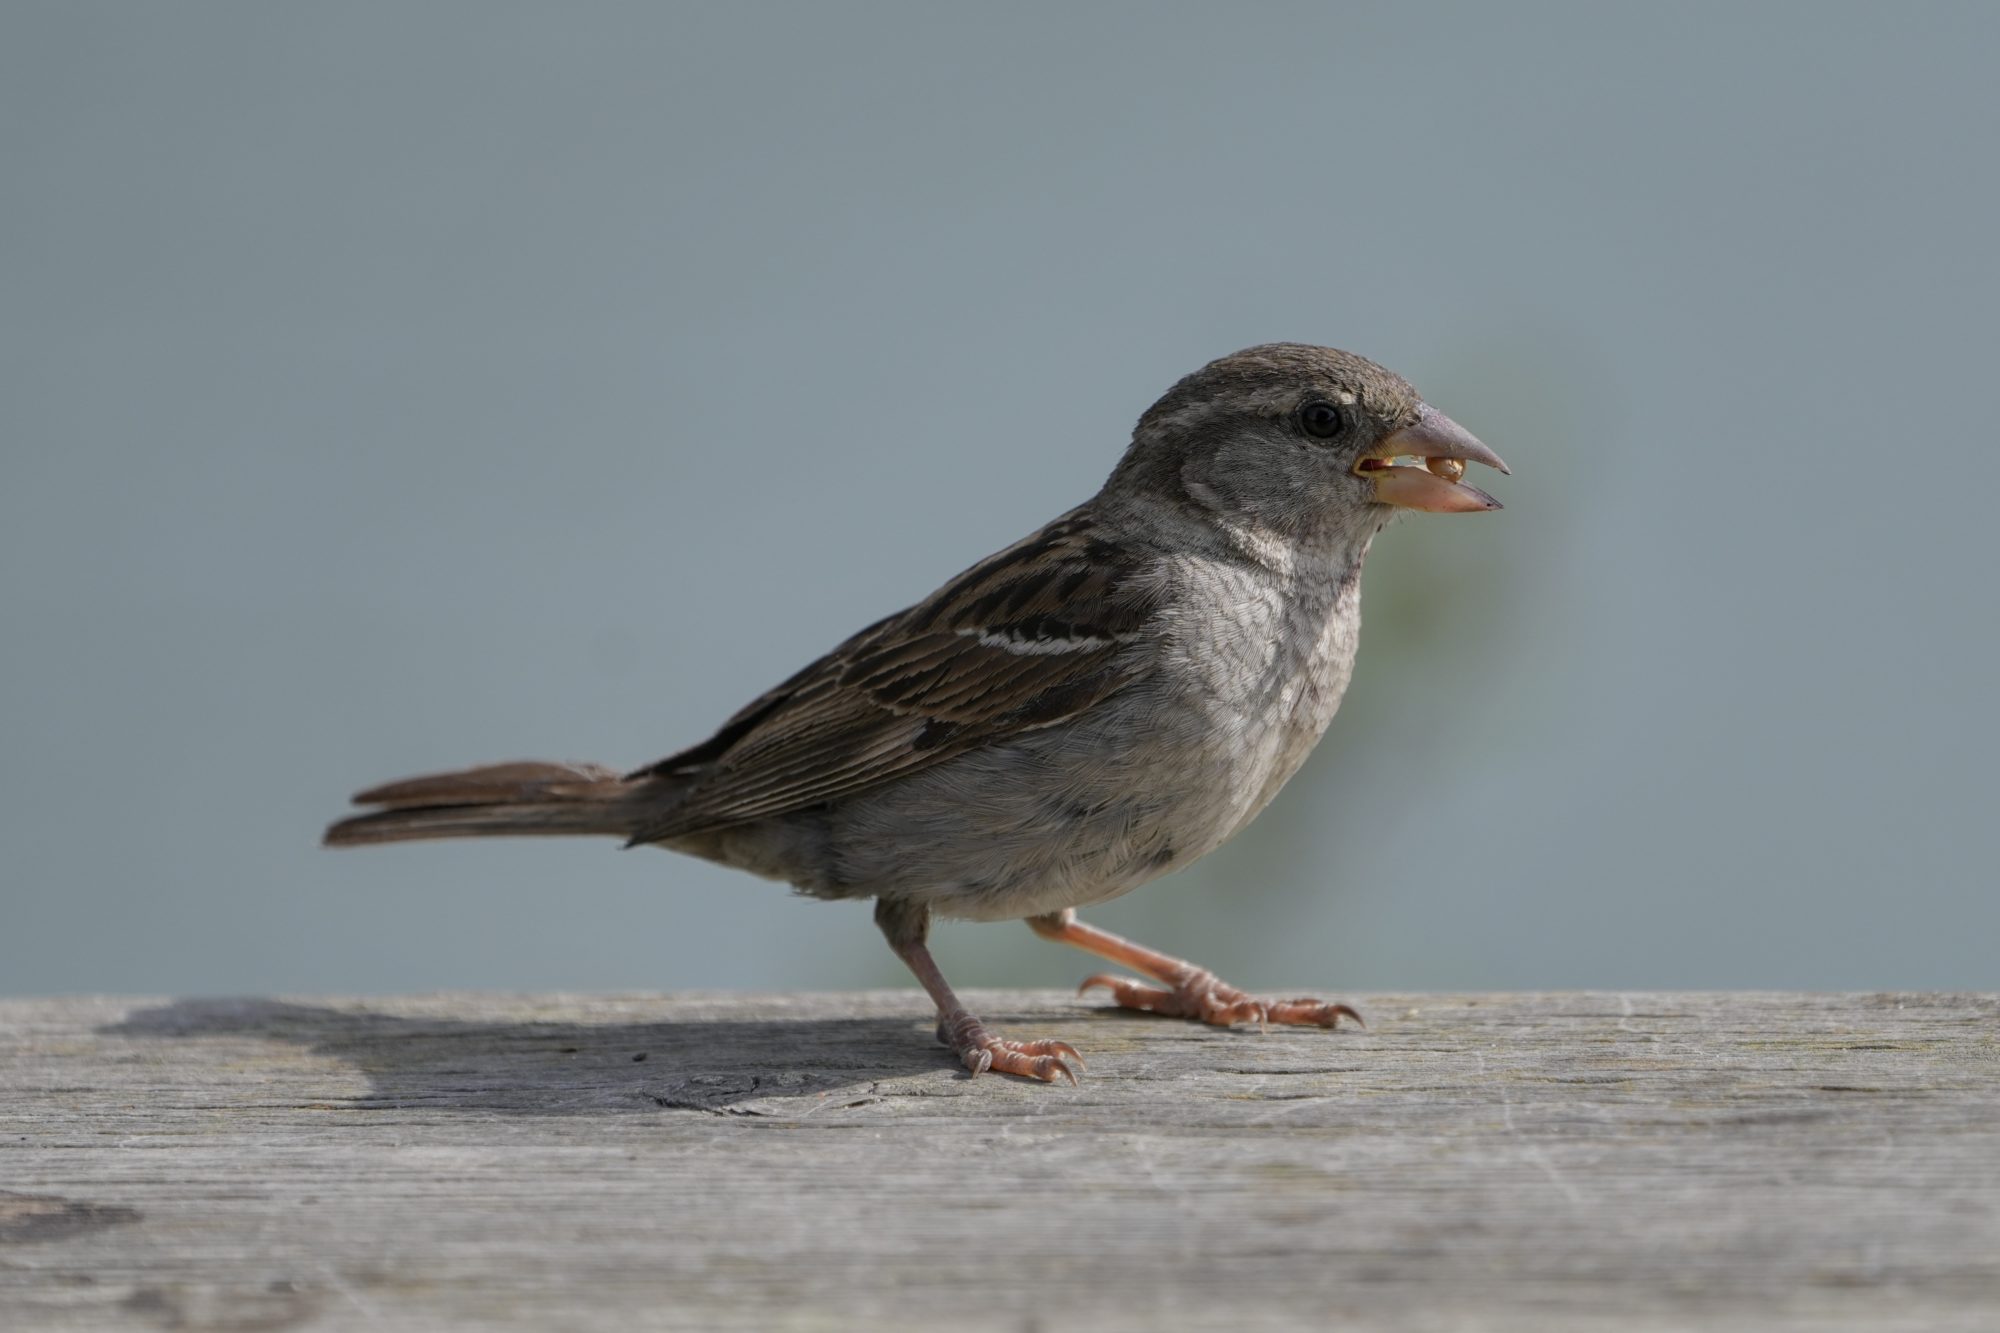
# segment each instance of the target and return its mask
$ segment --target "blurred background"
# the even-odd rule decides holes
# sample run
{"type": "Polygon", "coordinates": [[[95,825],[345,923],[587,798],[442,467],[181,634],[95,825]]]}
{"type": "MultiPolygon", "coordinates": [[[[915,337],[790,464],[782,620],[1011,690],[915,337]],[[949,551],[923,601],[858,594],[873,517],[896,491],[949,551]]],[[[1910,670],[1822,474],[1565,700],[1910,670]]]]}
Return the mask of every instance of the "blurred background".
{"type": "MultiPolygon", "coordinates": [[[[1332,343],[1391,365],[1513,463],[1499,515],[1401,522],[1374,549],[1358,678],[1312,763],[1248,834],[1198,866],[1091,916],[1257,988],[1992,987],[2000,925],[1994,525],[1983,475],[1995,443],[2000,8],[1849,6],[1140,5],[134,4],[9,0],[0,19],[0,992],[909,986],[860,904],[823,905],[695,860],[589,842],[458,843],[333,854],[315,844],[354,788],[409,772],[524,756],[641,764],[687,744],[803,661],[1094,491],[1152,398],[1212,356],[1269,339],[1332,343]]],[[[959,985],[1074,984],[1092,963],[1009,925],[945,927],[939,956],[959,985]]]]}

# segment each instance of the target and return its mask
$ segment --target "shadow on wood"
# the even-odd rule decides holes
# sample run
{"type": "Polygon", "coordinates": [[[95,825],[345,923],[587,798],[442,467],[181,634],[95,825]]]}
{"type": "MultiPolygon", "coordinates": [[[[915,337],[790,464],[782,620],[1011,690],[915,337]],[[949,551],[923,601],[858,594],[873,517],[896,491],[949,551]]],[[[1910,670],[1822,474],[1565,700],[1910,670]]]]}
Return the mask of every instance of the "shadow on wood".
{"type": "Polygon", "coordinates": [[[688,1019],[643,1023],[485,1022],[426,1018],[264,999],[188,999],[135,1011],[123,1020],[97,1029],[102,1036],[196,1039],[228,1036],[287,1042],[349,1065],[369,1078],[374,1092],[348,1102],[357,1109],[410,1107],[538,1116],[680,1109],[725,1113],[748,1102],[791,1097],[826,1098],[848,1089],[865,1098],[877,1082],[937,1069],[954,1063],[921,1024],[905,1018],[688,1019]]]}

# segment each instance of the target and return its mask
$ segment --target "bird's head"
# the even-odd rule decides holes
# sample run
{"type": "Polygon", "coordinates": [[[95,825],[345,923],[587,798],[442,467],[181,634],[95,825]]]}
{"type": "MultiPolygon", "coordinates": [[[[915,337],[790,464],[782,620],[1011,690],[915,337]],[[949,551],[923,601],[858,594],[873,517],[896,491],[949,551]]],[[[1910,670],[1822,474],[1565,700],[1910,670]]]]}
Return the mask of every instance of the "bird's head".
{"type": "Polygon", "coordinates": [[[1181,380],[1140,418],[1131,444],[1106,489],[1161,496],[1232,522],[1299,539],[1374,535],[1399,508],[1441,512],[1479,512],[1500,508],[1499,502],[1461,480],[1467,460],[1507,472],[1504,462],[1474,436],[1428,404],[1398,375],[1357,355],[1326,347],[1269,343],[1222,357],[1181,380]]]}

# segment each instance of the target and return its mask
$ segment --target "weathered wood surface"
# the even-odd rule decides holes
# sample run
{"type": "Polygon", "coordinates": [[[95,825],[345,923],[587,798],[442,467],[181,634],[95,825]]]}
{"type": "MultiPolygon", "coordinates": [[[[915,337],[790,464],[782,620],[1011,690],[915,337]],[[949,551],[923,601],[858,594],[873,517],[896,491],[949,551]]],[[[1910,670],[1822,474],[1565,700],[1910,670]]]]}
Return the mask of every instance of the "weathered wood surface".
{"type": "Polygon", "coordinates": [[[1141,1328],[1634,1329],[2000,1328],[2000,996],[1558,995],[1359,997],[1370,1031],[1226,1031],[1106,1011],[1051,993],[973,996],[1004,1031],[1070,1038],[1092,1062],[1081,1089],[961,1076],[930,1039],[917,993],[773,997],[440,997],[218,1001],[35,1000],[0,1003],[0,1328],[819,1328],[1062,1330],[1141,1328]]]}

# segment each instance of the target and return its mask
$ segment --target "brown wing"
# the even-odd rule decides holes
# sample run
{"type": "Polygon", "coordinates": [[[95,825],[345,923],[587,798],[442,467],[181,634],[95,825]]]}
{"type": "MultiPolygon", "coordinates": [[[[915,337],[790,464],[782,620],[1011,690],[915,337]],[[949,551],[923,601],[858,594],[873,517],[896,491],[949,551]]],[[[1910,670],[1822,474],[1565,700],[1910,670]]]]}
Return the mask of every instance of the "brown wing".
{"type": "Polygon", "coordinates": [[[1147,658],[1137,641],[1156,604],[1130,550],[1102,539],[1086,506],[973,567],[922,603],[870,627],[743,709],[710,740],[641,771],[634,778],[683,775],[692,779],[681,800],[632,839],[643,843],[780,814],[848,796],[974,748],[1075,716],[1145,673],[1147,658]]]}

